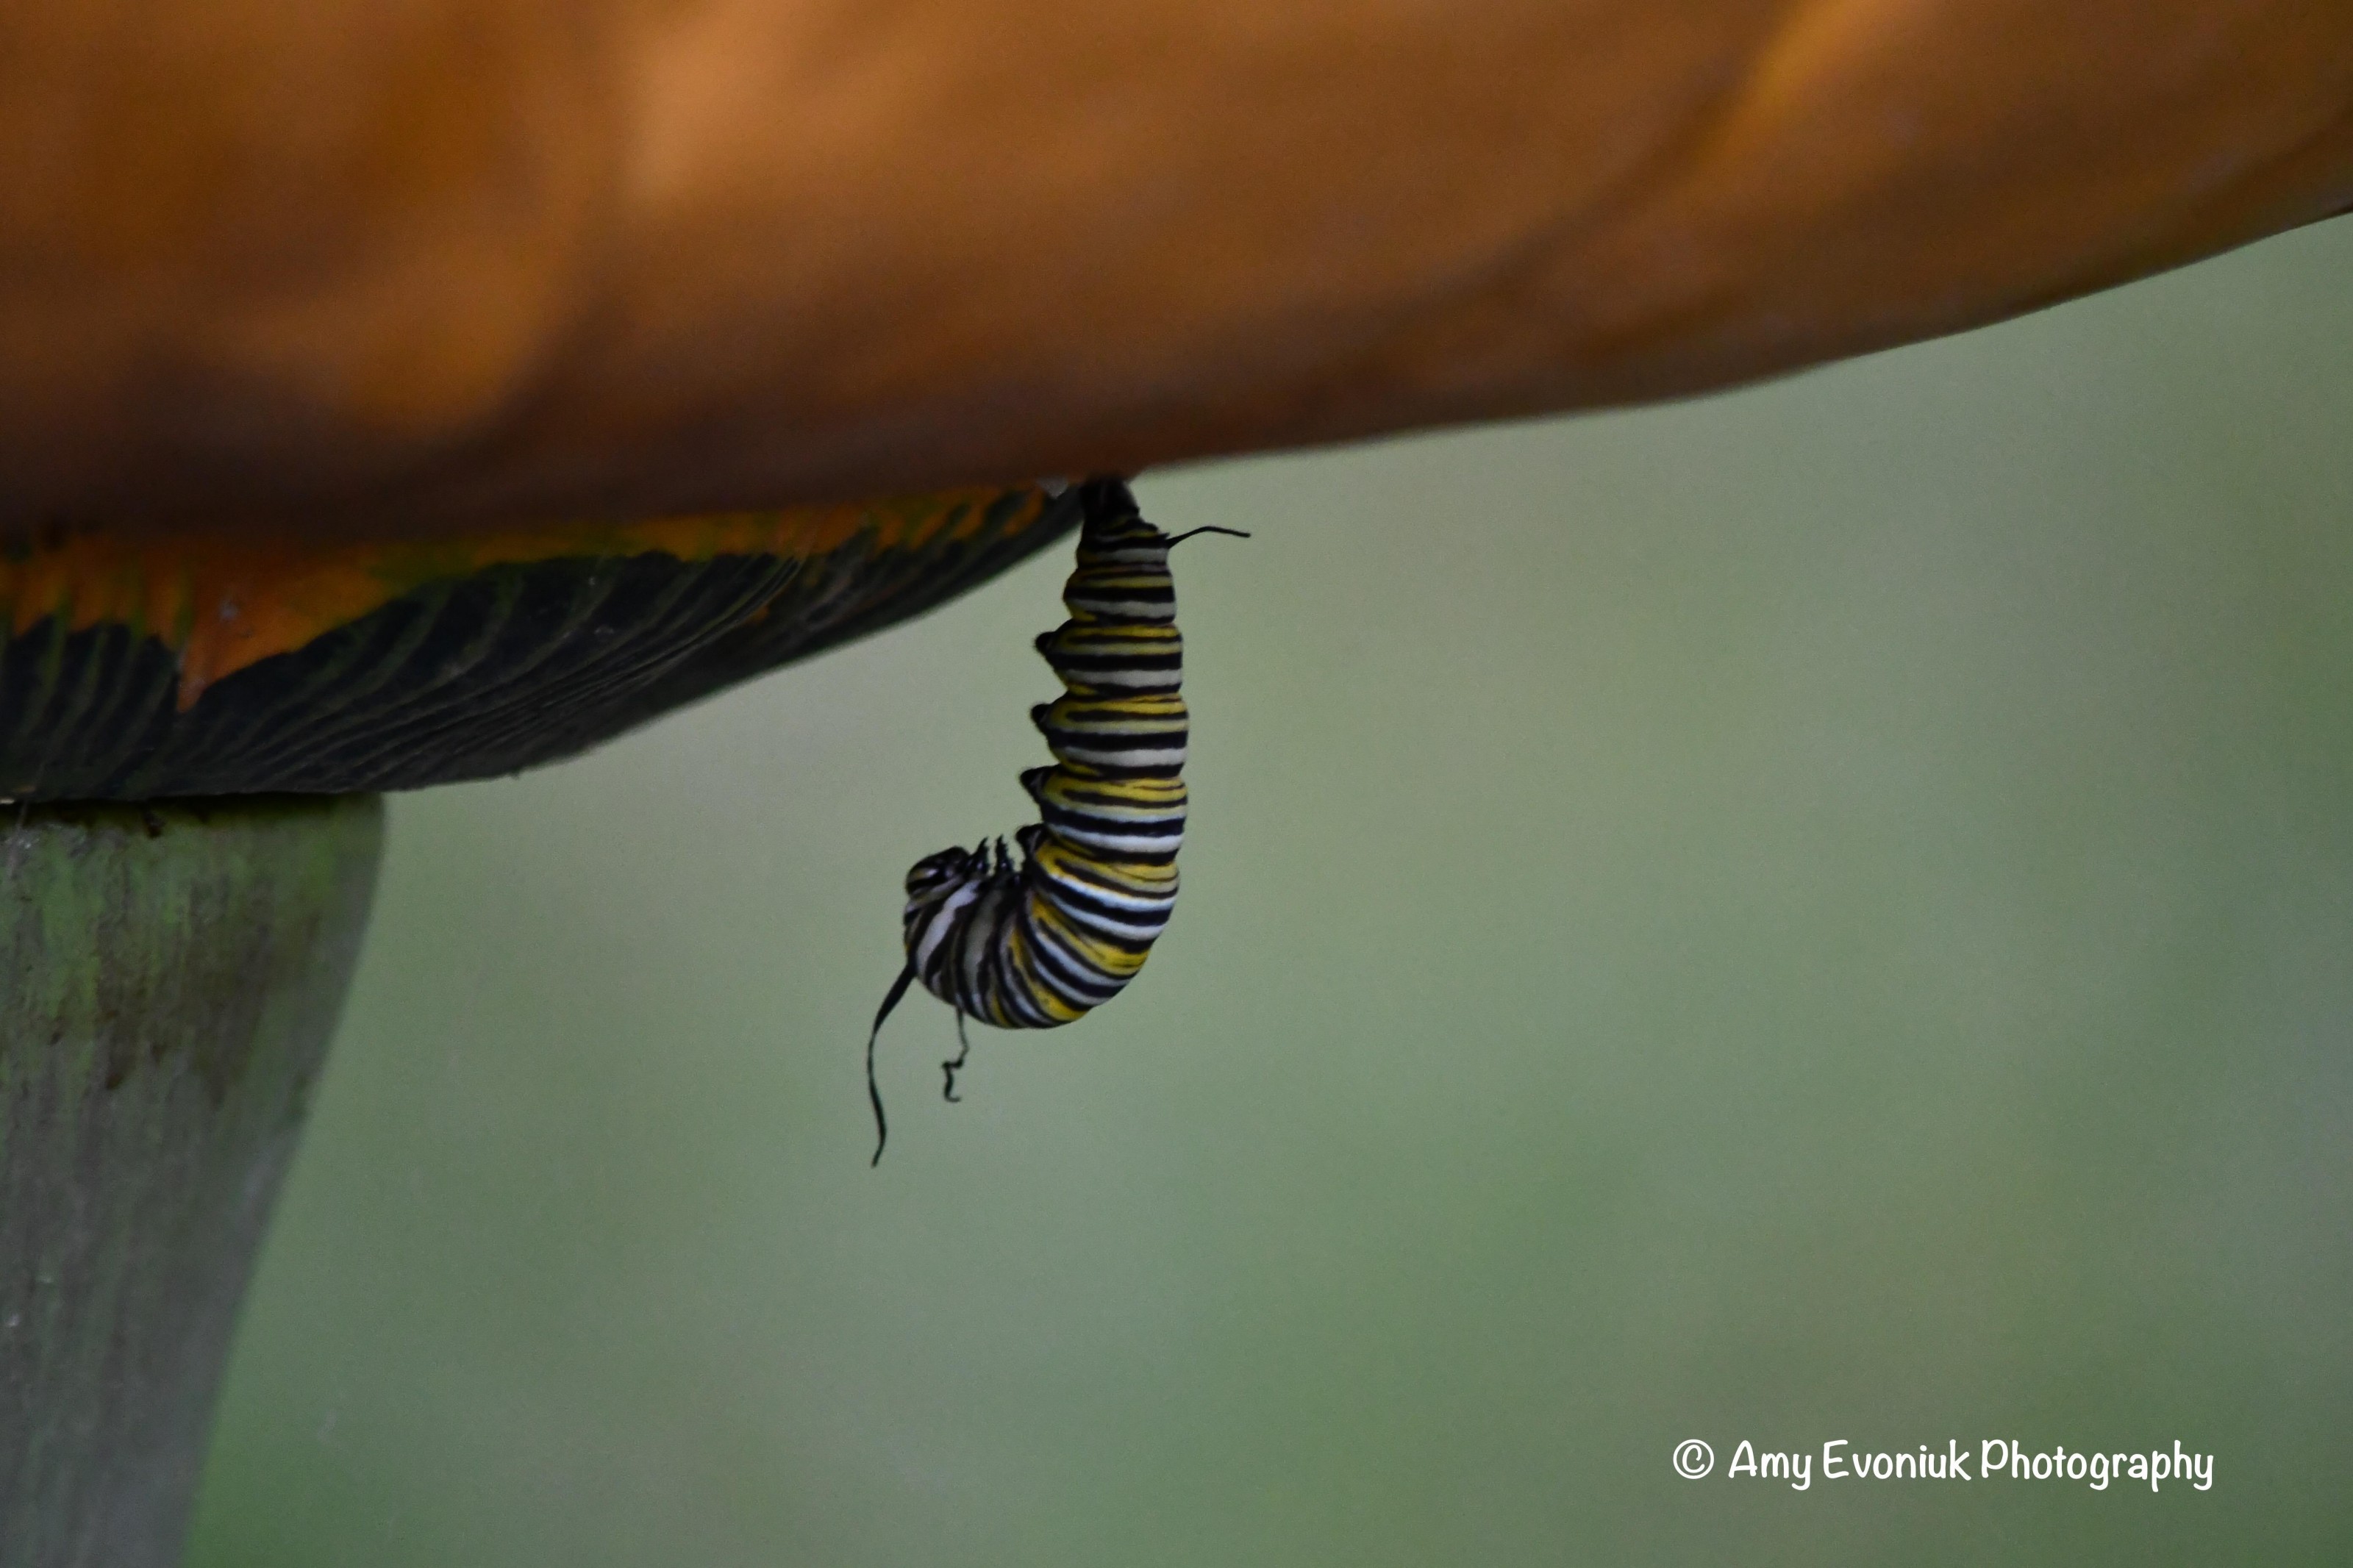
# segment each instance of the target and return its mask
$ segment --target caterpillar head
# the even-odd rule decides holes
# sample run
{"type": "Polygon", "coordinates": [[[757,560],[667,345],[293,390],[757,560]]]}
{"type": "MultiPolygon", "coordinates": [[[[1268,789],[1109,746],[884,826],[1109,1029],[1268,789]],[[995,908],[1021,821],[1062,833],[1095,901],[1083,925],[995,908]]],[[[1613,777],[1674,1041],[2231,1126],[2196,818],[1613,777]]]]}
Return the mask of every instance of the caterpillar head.
{"type": "Polygon", "coordinates": [[[989,868],[986,846],[980,850],[967,850],[959,847],[947,848],[920,859],[911,867],[904,880],[910,913],[939,902],[962,888],[986,879],[989,868]]]}

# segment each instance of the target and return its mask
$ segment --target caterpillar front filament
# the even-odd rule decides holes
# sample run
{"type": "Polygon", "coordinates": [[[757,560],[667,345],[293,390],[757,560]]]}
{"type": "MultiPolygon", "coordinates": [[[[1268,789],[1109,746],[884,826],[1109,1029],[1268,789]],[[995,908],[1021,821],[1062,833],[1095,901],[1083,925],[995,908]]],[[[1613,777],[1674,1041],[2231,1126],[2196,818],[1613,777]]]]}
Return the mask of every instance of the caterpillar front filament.
{"type": "MultiPolygon", "coordinates": [[[[1124,482],[1109,478],[1084,481],[1077,564],[1062,593],[1070,619],[1036,641],[1066,692],[1031,712],[1056,761],[1020,774],[1042,817],[1017,832],[1018,862],[1000,837],[968,849],[952,847],[917,860],[905,877],[904,965],[877,1014],[867,1048],[868,1086],[878,1133],[874,1162],[879,1163],[888,1131],[872,1065],[879,1031],[914,980],[955,1010],[960,1042],[966,1015],[1003,1028],[1044,1028],[1068,1024],[1111,999],[1138,973],[1173,910],[1187,797],[1182,777],[1188,733],[1168,550],[1191,533],[1170,537],[1142,519],[1124,482]]],[[[962,1055],[944,1065],[950,1100],[962,1055]]]]}

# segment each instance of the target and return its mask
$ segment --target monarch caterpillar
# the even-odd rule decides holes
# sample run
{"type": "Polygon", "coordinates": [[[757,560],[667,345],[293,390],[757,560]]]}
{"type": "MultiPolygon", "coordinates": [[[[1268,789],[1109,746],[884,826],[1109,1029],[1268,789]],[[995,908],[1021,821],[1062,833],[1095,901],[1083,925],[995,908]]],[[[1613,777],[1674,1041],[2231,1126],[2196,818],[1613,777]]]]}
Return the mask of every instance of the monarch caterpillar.
{"type": "Polygon", "coordinates": [[[1187,795],[1181,778],[1189,731],[1168,550],[1197,532],[1244,533],[1209,526],[1170,537],[1143,519],[1125,483],[1113,477],[1084,481],[1076,567],[1062,591],[1069,619],[1035,644],[1067,689],[1031,712],[1056,761],[1019,775],[1042,817],[1017,832],[1018,862],[1001,837],[971,848],[951,847],[917,860],[905,876],[904,963],[875,1018],[866,1054],[868,1089],[878,1134],[873,1163],[881,1160],[888,1128],[873,1069],[879,1031],[915,980],[955,1010],[961,1053],[944,1065],[945,1099],[955,1100],[955,1074],[968,1058],[965,1016],[1008,1029],[1066,1025],[1111,999],[1139,972],[1174,908],[1187,795]]]}

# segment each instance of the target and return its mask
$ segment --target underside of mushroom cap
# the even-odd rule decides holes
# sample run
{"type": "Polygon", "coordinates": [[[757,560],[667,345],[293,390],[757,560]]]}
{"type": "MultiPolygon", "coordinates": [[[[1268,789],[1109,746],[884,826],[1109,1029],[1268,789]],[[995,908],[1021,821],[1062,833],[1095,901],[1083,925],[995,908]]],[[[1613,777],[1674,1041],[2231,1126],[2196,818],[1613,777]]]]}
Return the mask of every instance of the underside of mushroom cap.
{"type": "Polygon", "coordinates": [[[227,535],[121,536],[86,528],[14,542],[0,557],[0,795],[17,800],[133,799],[274,792],[335,794],[411,788],[517,772],[574,754],[684,703],[934,606],[1050,543],[1077,522],[1077,492],[1042,484],[953,491],[892,501],[328,548],[227,535]]]}

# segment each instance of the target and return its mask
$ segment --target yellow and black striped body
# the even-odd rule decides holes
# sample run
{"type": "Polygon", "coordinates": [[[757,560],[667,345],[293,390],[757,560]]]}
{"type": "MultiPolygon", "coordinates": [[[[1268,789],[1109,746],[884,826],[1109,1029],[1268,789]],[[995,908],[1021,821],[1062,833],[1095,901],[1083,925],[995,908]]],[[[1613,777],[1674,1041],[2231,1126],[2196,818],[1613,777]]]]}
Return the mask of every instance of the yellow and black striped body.
{"type": "Polygon", "coordinates": [[[1141,518],[1126,485],[1113,478],[1083,484],[1077,565],[1063,592],[1069,619],[1036,644],[1067,689],[1031,713],[1056,761],[1021,774],[1042,818],[1018,832],[1018,859],[999,840],[940,851],[910,868],[903,923],[906,965],[876,1019],[876,1031],[913,979],[958,1012],[1003,1028],[1052,1027],[1073,1021],[1116,994],[1138,973],[1172,913],[1177,889],[1176,857],[1186,824],[1187,711],[1181,693],[1182,651],[1167,553],[1175,541],[1141,518]]]}

